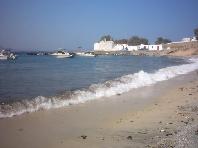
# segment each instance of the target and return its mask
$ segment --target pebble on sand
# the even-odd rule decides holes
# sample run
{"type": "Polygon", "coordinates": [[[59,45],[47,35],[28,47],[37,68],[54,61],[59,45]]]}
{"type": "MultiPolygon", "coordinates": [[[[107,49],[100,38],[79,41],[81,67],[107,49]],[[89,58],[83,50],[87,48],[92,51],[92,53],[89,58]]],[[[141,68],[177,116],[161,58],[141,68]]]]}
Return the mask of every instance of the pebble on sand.
{"type": "Polygon", "coordinates": [[[86,139],[88,137],[86,135],[82,135],[81,137],[82,139],[86,139]]]}
{"type": "Polygon", "coordinates": [[[132,136],[128,136],[127,138],[128,140],[132,140],[132,136]]]}

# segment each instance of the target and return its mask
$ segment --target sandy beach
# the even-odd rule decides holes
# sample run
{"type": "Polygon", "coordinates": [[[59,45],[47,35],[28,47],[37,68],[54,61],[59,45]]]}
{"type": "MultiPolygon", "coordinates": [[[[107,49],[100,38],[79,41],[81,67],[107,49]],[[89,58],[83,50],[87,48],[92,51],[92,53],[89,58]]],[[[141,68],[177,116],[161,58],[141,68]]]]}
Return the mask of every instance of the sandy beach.
{"type": "Polygon", "coordinates": [[[9,148],[13,147],[18,148],[24,147],[31,148],[51,148],[61,148],[65,147],[72,148],[80,147],[82,148],[93,147],[118,148],[123,147],[127,148],[132,147],[194,147],[198,145],[198,90],[198,73],[196,71],[186,75],[182,75],[167,81],[163,81],[151,86],[135,89],[127,93],[97,100],[92,101],[82,104],[74,105],[63,108],[40,111],[34,113],[26,114],[9,118],[0,119],[0,147],[5,148],[9,148]]]}
{"type": "Polygon", "coordinates": [[[198,148],[198,0],[125,0],[92,1],[82,0],[49,0],[0,0],[0,125],[0,148],[198,148]]]}

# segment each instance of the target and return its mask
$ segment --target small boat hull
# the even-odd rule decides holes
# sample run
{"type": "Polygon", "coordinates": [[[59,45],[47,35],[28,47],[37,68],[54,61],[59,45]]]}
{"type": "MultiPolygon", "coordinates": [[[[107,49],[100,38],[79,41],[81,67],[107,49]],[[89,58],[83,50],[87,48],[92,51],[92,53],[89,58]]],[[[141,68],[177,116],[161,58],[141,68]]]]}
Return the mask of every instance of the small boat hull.
{"type": "Polygon", "coordinates": [[[0,60],[7,60],[8,58],[8,56],[2,53],[0,53],[0,60]]]}
{"type": "Polygon", "coordinates": [[[55,55],[56,58],[70,58],[74,55],[55,55]]]}
{"type": "Polygon", "coordinates": [[[68,58],[73,57],[73,55],[67,52],[63,51],[59,51],[51,54],[50,55],[55,57],[58,58],[68,58]]]}
{"type": "Polygon", "coordinates": [[[0,60],[7,60],[9,58],[6,56],[0,56],[0,60]]]}
{"type": "Polygon", "coordinates": [[[78,56],[91,57],[95,57],[95,55],[91,53],[77,53],[78,56]]]}

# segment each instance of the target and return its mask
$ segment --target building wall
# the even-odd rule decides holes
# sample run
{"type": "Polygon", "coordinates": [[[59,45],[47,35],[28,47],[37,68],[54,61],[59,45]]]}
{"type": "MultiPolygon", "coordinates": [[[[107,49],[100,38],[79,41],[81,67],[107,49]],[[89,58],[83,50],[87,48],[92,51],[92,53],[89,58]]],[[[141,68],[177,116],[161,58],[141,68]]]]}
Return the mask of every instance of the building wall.
{"type": "Polygon", "coordinates": [[[168,43],[168,44],[172,44],[175,43],[173,44],[178,43],[184,43],[184,44],[189,42],[193,42],[197,41],[196,37],[191,37],[193,38],[189,37],[191,38],[184,38],[180,41],[168,43]]]}
{"type": "Polygon", "coordinates": [[[149,49],[149,45],[146,45],[142,44],[138,46],[138,50],[143,49],[149,49]]]}
{"type": "Polygon", "coordinates": [[[99,46],[100,48],[99,43],[94,43],[94,50],[100,50],[100,49],[99,46]]]}
{"type": "Polygon", "coordinates": [[[99,43],[95,43],[94,46],[94,50],[95,50],[98,51],[96,50],[107,51],[112,51],[114,46],[115,46],[113,41],[100,41],[99,43]]]}
{"type": "Polygon", "coordinates": [[[95,43],[94,46],[94,50],[97,51],[119,51],[123,50],[134,51],[142,49],[153,50],[160,50],[164,49],[162,47],[162,45],[146,45],[142,44],[137,46],[129,46],[126,44],[116,44],[112,41],[102,41],[98,43],[95,43]]]}
{"type": "Polygon", "coordinates": [[[183,37],[182,42],[190,42],[191,40],[191,38],[184,38],[183,37]]]}
{"type": "Polygon", "coordinates": [[[163,48],[161,44],[159,45],[149,45],[149,50],[163,50],[163,48]]]}
{"type": "Polygon", "coordinates": [[[123,45],[121,44],[116,44],[113,48],[112,50],[114,51],[118,51],[123,50],[125,49],[123,45]]]}
{"type": "Polygon", "coordinates": [[[138,46],[127,46],[128,51],[134,51],[138,50],[138,46]]]}

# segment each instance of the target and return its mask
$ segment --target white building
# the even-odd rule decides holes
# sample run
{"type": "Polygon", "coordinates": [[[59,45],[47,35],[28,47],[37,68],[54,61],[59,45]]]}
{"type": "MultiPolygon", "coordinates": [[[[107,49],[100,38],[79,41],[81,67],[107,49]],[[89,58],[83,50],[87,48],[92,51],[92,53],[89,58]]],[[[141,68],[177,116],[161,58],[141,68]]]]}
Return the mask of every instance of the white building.
{"type": "Polygon", "coordinates": [[[123,50],[125,49],[123,45],[124,44],[116,44],[113,48],[112,50],[114,51],[118,51],[123,50]]]}
{"type": "Polygon", "coordinates": [[[98,43],[94,43],[94,50],[97,51],[116,51],[125,50],[125,48],[129,45],[125,44],[116,44],[112,41],[101,41],[98,43]]]}
{"type": "Polygon", "coordinates": [[[127,46],[128,51],[137,51],[138,50],[138,46],[127,46]]]}
{"type": "Polygon", "coordinates": [[[101,41],[98,43],[94,43],[94,50],[97,51],[113,51],[113,47],[115,46],[113,41],[101,41]]]}
{"type": "Polygon", "coordinates": [[[197,41],[196,37],[191,37],[193,38],[189,37],[187,38],[182,38],[182,40],[180,41],[168,43],[168,44],[175,43],[179,43],[192,42],[197,41]]]}
{"type": "Polygon", "coordinates": [[[123,50],[134,51],[143,49],[148,50],[161,50],[163,49],[161,44],[159,45],[145,45],[143,44],[135,46],[129,46],[126,44],[116,44],[112,41],[101,41],[98,43],[94,43],[94,50],[97,51],[119,51],[123,50]]]}
{"type": "Polygon", "coordinates": [[[158,44],[160,45],[148,45],[148,50],[163,50],[162,44],[158,44]]]}
{"type": "Polygon", "coordinates": [[[196,37],[194,37],[190,40],[193,41],[197,41],[196,37]]]}
{"type": "Polygon", "coordinates": [[[190,42],[191,40],[191,38],[184,38],[183,37],[182,42],[190,42]]]}

